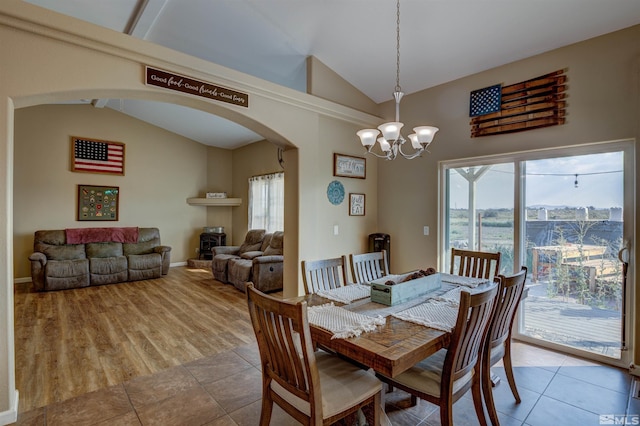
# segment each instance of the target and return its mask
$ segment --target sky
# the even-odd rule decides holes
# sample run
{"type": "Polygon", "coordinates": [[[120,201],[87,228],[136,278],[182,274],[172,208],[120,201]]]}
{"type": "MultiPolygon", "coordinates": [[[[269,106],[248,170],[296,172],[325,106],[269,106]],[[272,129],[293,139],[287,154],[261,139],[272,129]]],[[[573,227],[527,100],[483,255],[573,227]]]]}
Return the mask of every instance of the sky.
{"type": "MultiPolygon", "coordinates": [[[[599,208],[623,207],[623,152],[618,152],[526,161],[526,206],[556,206],[585,207],[592,206],[599,208]],[[578,183],[576,188],[576,173],[578,183]]],[[[497,208],[512,208],[514,181],[513,163],[495,165],[477,181],[476,194],[476,201],[478,209],[497,208]]],[[[451,175],[450,207],[455,208],[468,208],[468,182],[453,170],[451,175]]]]}

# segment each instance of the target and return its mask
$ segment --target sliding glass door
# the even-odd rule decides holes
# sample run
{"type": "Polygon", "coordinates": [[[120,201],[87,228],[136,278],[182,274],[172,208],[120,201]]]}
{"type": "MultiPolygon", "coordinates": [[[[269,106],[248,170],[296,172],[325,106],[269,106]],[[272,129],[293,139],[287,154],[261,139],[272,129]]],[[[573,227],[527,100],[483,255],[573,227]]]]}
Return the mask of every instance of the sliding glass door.
{"type": "Polygon", "coordinates": [[[519,331],[522,335],[591,352],[619,360],[624,343],[623,324],[622,264],[617,255],[623,247],[624,153],[620,151],[602,153],[525,161],[525,207],[527,214],[525,231],[526,251],[526,264],[530,266],[529,293],[524,305],[519,331]]]}
{"type": "MultiPolygon", "coordinates": [[[[502,252],[501,272],[513,271],[514,239],[514,163],[481,164],[465,167],[450,168],[446,172],[446,179],[448,183],[448,197],[446,215],[446,226],[445,239],[446,251],[445,260],[450,261],[450,249],[455,248],[489,252],[502,252]]],[[[446,263],[445,270],[449,270],[450,264],[446,263]]]]}
{"type": "Polygon", "coordinates": [[[524,266],[528,267],[527,290],[514,332],[516,338],[621,366],[628,365],[627,339],[631,331],[625,319],[632,290],[625,278],[629,242],[632,237],[631,221],[624,218],[634,217],[633,192],[633,147],[631,143],[610,143],[550,151],[520,153],[508,156],[449,162],[442,166],[442,232],[441,267],[447,269],[452,246],[484,251],[499,251],[503,254],[502,273],[510,274],[524,266]]]}

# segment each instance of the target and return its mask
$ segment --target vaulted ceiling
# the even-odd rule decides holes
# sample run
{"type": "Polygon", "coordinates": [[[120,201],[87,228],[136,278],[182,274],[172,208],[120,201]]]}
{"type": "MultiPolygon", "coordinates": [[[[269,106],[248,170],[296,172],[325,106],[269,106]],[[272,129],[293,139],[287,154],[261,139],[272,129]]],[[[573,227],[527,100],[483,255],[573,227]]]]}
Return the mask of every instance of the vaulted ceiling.
{"type": "MultiPolygon", "coordinates": [[[[396,77],[396,2],[392,0],[23,0],[30,3],[148,41],[301,91],[306,91],[306,57],[313,55],[377,103],[391,99],[396,77]]],[[[640,0],[402,0],[400,6],[400,82],[404,93],[412,93],[495,67],[640,23],[640,0]]],[[[147,101],[126,100],[100,100],[108,106],[204,144],[232,149],[264,138],[228,120],[203,112],[180,106],[147,101]]]]}

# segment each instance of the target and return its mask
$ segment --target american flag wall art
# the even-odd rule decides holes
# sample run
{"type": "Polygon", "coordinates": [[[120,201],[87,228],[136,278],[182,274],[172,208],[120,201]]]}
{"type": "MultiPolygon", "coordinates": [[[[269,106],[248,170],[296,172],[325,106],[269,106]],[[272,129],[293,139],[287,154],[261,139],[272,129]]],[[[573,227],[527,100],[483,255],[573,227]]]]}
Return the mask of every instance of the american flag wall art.
{"type": "Polygon", "coordinates": [[[101,173],[106,174],[124,175],[124,161],[125,147],[123,143],[92,139],[76,137],[72,137],[72,171],[79,172],[101,173]]]}
{"type": "Polygon", "coordinates": [[[565,122],[568,93],[566,69],[562,69],[531,79],[522,82],[500,87],[499,85],[489,87],[471,92],[470,104],[471,126],[471,138],[517,132],[564,124],[565,122]],[[496,111],[491,111],[498,106],[496,111]],[[497,90],[501,92],[498,96],[497,90]]]}

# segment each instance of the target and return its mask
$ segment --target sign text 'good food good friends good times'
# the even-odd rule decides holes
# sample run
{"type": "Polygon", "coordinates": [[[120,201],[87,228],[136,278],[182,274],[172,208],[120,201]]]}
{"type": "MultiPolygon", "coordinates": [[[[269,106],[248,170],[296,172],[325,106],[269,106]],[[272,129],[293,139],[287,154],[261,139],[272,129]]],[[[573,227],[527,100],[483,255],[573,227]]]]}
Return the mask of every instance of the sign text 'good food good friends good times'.
{"type": "Polygon", "coordinates": [[[223,87],[176,74],[147,66],[146,69],[146,84],[207,98],[244,107],[249,107],[249,95],[223,87]]]}

